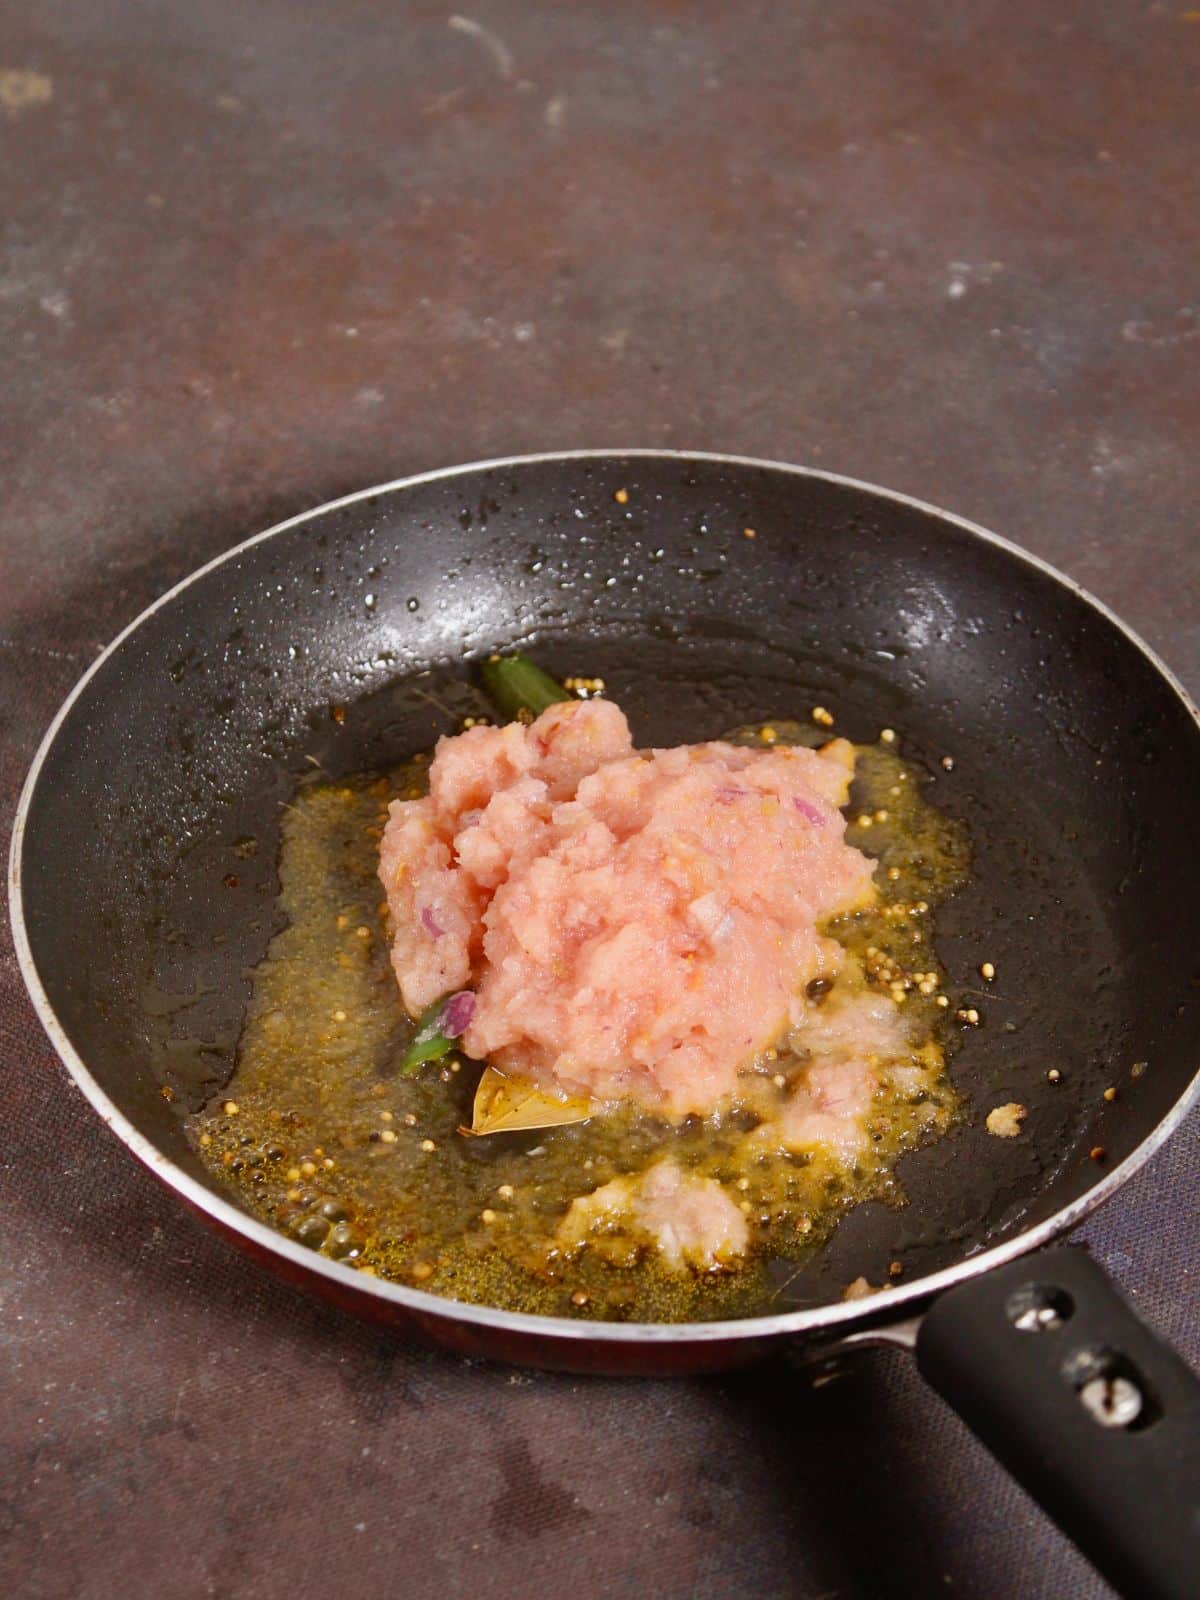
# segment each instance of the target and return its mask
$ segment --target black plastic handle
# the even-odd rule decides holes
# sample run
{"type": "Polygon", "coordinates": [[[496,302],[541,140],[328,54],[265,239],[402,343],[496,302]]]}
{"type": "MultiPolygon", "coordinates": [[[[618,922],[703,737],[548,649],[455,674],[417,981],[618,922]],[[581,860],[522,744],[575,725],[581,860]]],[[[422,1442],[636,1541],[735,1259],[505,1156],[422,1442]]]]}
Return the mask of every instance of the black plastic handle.
{"type": "Polygon", "coordinates": [[[1100,1266],[1083,1250],[1067,1246],[1029,1256],[958,1286],[936,1300],[918,1330],[916,1353],[921,1373],[1119,1591],[1138,1600],[1196,1600],[1200,1593],[1200,1379],[1139,1318],[1100,1266]]]}

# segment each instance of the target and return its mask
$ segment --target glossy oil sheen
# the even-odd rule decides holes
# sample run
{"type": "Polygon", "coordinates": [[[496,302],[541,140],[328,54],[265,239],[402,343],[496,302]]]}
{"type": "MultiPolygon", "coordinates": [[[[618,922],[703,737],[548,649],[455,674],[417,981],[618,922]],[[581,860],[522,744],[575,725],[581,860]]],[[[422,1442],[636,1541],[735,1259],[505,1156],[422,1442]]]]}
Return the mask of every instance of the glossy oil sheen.
{"type": "MultiPolygon", "coordinates": [[[[818,1148],[797,1159],[746,1137],[760,1116],[778,1115],[805,1063],[781,1038],[737,1107],[675,1125],[626,1106],[568,1127],[475,1139],[467,1132],[480,1065],[455,1055],[406,1076],[398,1068],[413,1031],[391,969],[376,866],[388,799],[422,791],[428,766],[418,760],[388,777],[305,782],[287,806],[280,859],[282,929],[258,969],[234,1074],[189,1128],[203,1162],[252,1214],[316,1251],[371,1273],[451,1297],[519,1311],[601,1320],[686,1322],[785,1311],[808,1303],[825,1244],[841,1216],[866,1199],[884,1200],[901,1227],[904,1193],[894,1174],[897,1157],[942,1135],[955,1115],[957,1098],[946,1077],[941,1040],[952,1049],[964,1025],[912,983],[896,1018],[914,1052],[902,1090],[882,1077],[864,1150],[847,1164],[818,1148]],[[746,1259],[710,1273],[673,1269],[620,1233],[572,1254],[555,1237],[570,1202],[621,1175],[641,1172],[666,1154],[697,1176],[714,1178],[748,1214],[752,1243],[746,1259]]],[[[825,1003],[862,986],[862,968],[925,974],[935,967],[935,905],[955,888],[969,894],[965,835],[923,797],[933,785],[892,742],[859,750],[848,834],[877,861],[875,904],[834,918],[827,928],[853,953],[825,1003]]],[[[820,742],[819,728],[777,720],[735,738],[755,746],[820,742]]],[[[235,913],[240,881],[225,883],[235,913]]],[[[186,1087],[166,1063],[170,1089],[186,1087]]]]}

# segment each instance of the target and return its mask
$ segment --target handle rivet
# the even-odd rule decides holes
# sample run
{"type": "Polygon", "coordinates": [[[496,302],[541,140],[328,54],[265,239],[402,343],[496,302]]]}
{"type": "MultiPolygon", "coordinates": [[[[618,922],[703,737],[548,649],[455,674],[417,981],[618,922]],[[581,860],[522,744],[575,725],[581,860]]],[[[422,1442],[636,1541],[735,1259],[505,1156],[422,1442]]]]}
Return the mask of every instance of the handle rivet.
{"type": "Polygon", "coordinates": [[[1018,1313],[1014,1320],[1014,1326],[1021,1331],[1032,1332],[1044,1331],[1060,1324],[1063,1319],[1057,1309],[1052,1304],[1030,1306],[1018,1313]]]}
{"type": "Polygon", "coordinates": [[[1074,1307],[1072,1299],[1066,1291],[1056,1286],[1029,1282],[1010,1295],[1005,1307],[1007,1317],[1016,1330],[1027,1333],[1041,1333],[1059,1328],[1071,1317],[1074,1307]]]}
{"type": "Polygon", "coordinates": [[[1144,1402],[1142,1392],[1130,1378],[1122,1375],[1105,1375],[1101,1374],[1084,1383],[1078,1391],[1079,1400],[1095,1421],[1108,1428],[1121,1428],[1130,1426],[1142,1413],[1144,1402]]]}

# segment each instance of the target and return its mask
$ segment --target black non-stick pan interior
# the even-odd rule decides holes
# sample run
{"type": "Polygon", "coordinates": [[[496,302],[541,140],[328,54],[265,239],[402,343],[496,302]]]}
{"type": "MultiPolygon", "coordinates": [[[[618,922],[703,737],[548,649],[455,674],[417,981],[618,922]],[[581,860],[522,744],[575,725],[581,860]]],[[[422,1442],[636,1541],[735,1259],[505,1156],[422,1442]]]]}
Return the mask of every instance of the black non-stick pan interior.
{"type": "Polygon", "coordinates": [[[932,778],[930,798],[969,826],[975,875],[939,915],[939,950],[954,987],[978,990],[982,960],[998,970],[952,1066],[970,1113],[951,1135],[901,1164],[907,1206],[864,1205],[844,1220],[830,1249],[788,1289],[794,1304],[833,1298],[859,1273],[877,1283],[895,1256],[917,1277],[1050,1215],[1088,1189],[1164,1117],[1192,1074],[1200,888],[1181,822],[1200,786],[1200,739],[1182,698],[1113,620],[1036,564],[927,508],[832,479],[718,459],[636,456],[549,458],[443,475],[351,500],[249,545],[167,598],[101,666],[70,711],[44,762],[27,819],[21,873],[30,947],[46,993],[76,1049],[111,1100],[164,1154],[206,1183],[180,1122],[231,1073],[252,970],[277,925],[275,865],[281,807],[314,764],[333,774],[388,765],[452,730],[469,702],[472,659],[520,643],[553,671],[602,675],[645,745],[708,738],[742,723],[833,707],[839,733],[869,741],[887,724],[932,778]],[[982,1121],[989,1107],[1013,1099],[1030,1108],[1019,1138],[991,1138],[982,1121]]]}

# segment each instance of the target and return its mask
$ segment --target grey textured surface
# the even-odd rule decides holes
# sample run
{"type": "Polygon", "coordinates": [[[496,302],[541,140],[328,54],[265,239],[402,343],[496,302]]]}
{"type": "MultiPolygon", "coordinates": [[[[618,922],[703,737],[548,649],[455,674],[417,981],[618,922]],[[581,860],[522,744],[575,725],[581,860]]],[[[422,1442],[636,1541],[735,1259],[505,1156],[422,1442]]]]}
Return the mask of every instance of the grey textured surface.
{"type": "MultiPolygon", "coordinates": [[[[460,17],[430,4],[81,0],[30,8],[0,0],[0,322],[6,359],[0,406],[0,802],[7,824],[27,762],[57,703],[103,643],[177,576],[283,513],[406,471],[507,451],[605,444],[686,445],[802,460],[890,484],[977,518],[1058,563],[1114,605],[1200,689],[1200,545],[1193,512],[1200,433],[1200,192],[1195,155],[1200,26],[1186,9],[1131,4],[739,6],[618,3],[556,7],[490,0],[460,17]]],[[[864,1360],[844,1382],[781,1399],[784,1368],[688,1384],[612,1383],[500,1372],[409,1349],[291,1296],[197,1228],[106,1134],[65,1080],[26,1003],[7,939],[0,950],[0,1338],[0,1574],[10,1593],[35,1596],[535,1595],[1096,1597],[1105,1589],[898,1358],[864,1360]]],[[[1087,1231],[1147,1315],[1199,1363],[1196,1263],[1197,1120],[1087,1231]]]]}

